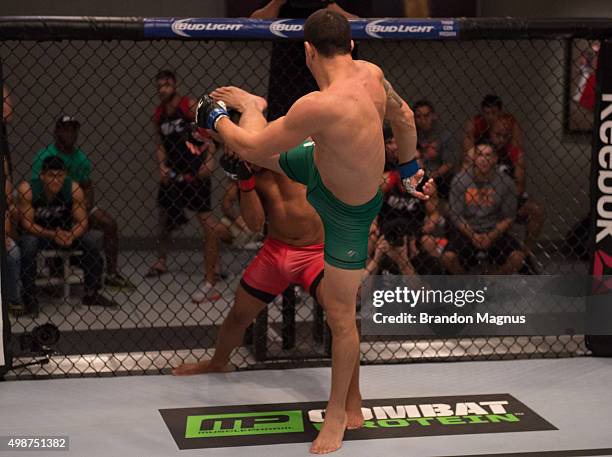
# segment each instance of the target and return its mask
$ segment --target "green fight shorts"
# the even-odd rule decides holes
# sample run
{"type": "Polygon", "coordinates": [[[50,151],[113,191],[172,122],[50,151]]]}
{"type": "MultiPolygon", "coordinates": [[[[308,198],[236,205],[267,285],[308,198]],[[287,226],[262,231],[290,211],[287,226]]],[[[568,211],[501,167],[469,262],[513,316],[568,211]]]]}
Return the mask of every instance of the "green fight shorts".
{"type": "Polygon", "coordinates": [[[320,216],[324,227],[325,242],[324,247],[324,260],[331,265],[342,269],[353,270],[365,268],[368,255],[368,240],[371,224],[380,211],[382,204],[382,195],[380,191],[367,203],[355,206],[346,204],[338,199],[324,185],[314,161],[314,142],[308,141],[297,147],[281,154],[279,160],[279,165],[288,177],[307,186],[307,199],[320,216]]]}

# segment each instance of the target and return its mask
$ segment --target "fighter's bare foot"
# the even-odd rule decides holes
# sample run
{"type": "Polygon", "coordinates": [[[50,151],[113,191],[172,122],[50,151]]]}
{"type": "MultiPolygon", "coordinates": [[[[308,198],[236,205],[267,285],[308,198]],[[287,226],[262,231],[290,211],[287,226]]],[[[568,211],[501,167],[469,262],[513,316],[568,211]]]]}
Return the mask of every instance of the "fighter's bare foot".
{"type": "Polygon", "coordinates": [[[362,406],[362,402],[360,397],[355,399],[351,399],[347,398],[346,406],[347,424],[347,429],[350,430],[357,429],[363,426],[364,422],[364,418],[361,407],[362,406]]]}
{"type": "Polygon", "coordinates": [[[252,103],[256,106],[258,110],[263,112],[267,107],[267,102],[264,98],[257,96],[235,86],[226,86],[215,89],[210,95],[216,100],[219,100],[224,102],[228,108],[233,108],[242,112],[248,103],[252,103]]]}
{"type": "Polygon", "coordinates": [[[324,423],[317,437],[312,444],[310,449],[310,453],[315,454],[325,454],[336,451],[342,446],[342,442],[347,423],[347,416],[344,410],[337,413],[327,411],[325,415],[324,423]]]}
{"type": "Polygon", "coordinates": [[[185,376],[198,374],[211,373],[225,373],[229,372],[234,371],[232,367],[228,364],[222,366],[212,365],[210,360],[194,363],[185,363],[177,367],[172,370],[172,374],[175,376],[185,376]]]}

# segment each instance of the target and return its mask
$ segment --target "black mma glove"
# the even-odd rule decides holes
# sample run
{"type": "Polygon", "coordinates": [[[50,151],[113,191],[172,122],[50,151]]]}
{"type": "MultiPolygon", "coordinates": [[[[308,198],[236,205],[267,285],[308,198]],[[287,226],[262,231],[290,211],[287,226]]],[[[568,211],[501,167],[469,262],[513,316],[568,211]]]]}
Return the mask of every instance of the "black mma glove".
{"type": "Polygon", "coordinates": [[[204,95],[199,99],[196,112],[196,123],[199,127],[216,131],[216,126],[219,120],[224,117],[229,117],[229,115],[225,105],[222,101],[215,101],[209,95],[204,95]]]}
{"type": "Polygon", "coordinates": [[[244,192],[248,192],[254,189],[255,185],[255,179],[252,171],[246,162],[236,157],[229,156],[228,154],[224,154],[221,158],[219,163],[229,178],[238,182],[240,190],[244,192]]]}

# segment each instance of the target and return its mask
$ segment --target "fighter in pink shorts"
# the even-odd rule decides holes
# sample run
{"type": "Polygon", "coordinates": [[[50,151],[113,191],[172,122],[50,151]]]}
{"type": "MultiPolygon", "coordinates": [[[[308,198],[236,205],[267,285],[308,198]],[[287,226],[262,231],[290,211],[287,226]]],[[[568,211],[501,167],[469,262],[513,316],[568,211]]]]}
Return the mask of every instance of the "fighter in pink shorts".
{"type": "Polygon", "coordinates": [[[255,298],[266,304],[270,302],[291,284],[297,284],[317,299],[317,287],[323,275],[323,228],[319,216],[306,199],[306,187],[278,173],[252,166],[248,167],[242,162],[235,158],[237,180],[240,190],[240,207],[242,216],[251,230],[260,230],[267,215],[268,227],[268,235],[262,248],[243,274],[240,284],[245,291],[255,298]]]}
{"type": "Polygon", "coordinates": [[[235,303],[219,330],[213,359],[195,363],[183,364],[173,370],[173,375],[187,375],[210,372],[230,371],[229,361],[232,350],[242,344],[245,331],[262,309],[291,284],[298,284],[320,302],[318,287],[323,275],[323,227],[319,216],[306,199],[306,187],[276,172],[248,165],[226,153],[221,160],[221,164],[228,174],[232,174],[240,190],[240,213],[250,230],[259,231],[267,220],[267,238],[257,255],[245,271],[236,292],[235,303]]]}

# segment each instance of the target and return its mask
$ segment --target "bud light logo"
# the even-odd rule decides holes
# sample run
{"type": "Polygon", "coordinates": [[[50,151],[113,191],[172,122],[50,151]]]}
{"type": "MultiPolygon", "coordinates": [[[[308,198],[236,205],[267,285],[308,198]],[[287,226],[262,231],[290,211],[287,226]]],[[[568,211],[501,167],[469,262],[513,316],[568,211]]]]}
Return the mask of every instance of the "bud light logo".
{"type": "Polygon", "coordinates": [[[365,31],[368,36],[375,38],[393,38],[398,35],[403,34],[411,34],[432,37],[436,35],[436,26],[432,24],[420,23],[412,24],[387,22],[387,20],[377,20],[367,23],[365,31]]]}
{"type": "Polygon", "coordinates": [[[171,26],[172,32],[180,36],[187,37],[196,36],[202,32],[233,32],[241,30],[244,25],[233,22],[194,22],[194,19],[181,19],[173,22],[171,26]]]}
{"type": "Polygon", "coordinates": [[[283,20],[279,20],[272,23],[269,28],[270,31],[273,35],[284,38],[288,38],[287,33],[294,34],[300,34],[303,30],[303,24],[299,23],[289,23],[293,20],[289,19],[285,19],[283,20]]]}

